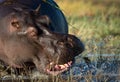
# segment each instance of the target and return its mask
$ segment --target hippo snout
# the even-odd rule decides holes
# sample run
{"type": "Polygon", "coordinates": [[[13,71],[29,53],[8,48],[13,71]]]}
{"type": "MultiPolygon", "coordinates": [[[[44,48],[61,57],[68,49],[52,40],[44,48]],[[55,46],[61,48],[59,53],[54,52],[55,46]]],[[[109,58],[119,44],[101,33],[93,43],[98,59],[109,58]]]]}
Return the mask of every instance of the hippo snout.
{"type": "Polygon", "coordinates": [[[59,46],[65,46],[73,51],[73,53],[74,57],[78,55],[84,51],[84,45],[81,41],[80,39],[73,35],[67,34],[69,35],[65,35],[59,40],[58,40],[57,44],[58,42],[59,46]]]}

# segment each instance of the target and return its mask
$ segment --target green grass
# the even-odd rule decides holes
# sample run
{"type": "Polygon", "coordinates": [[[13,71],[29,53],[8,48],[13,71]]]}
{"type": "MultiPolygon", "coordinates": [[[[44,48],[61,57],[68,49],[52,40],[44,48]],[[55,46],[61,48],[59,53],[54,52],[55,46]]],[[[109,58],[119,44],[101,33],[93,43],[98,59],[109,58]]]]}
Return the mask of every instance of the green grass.
{"type": "Polygon", "coordinates": [[[67,19],[69,26],[69,33],[72,34],[76,35],[78,37],[84,42],[86,49],[85,53],[82,54],[84,54],[91,53],[89,52],[98,53],[116,54],[120,54],[120,50],[119,52],[120,46],[120,11],[120,4],[119,6],[120,1],[118,0],[83,0],[59,0],[57,1],[61,9],[64,13],[67,19]]]}
{"type": "MultiPolygon", "coordinates": [[[[68,19],[69,26],[69,30],[71,34],[73,34],[77,36],[85,43],[87,49],[89,47],[88,51],[92,47],[96,48],[95,49],[100,49],[97,47],[102,47],[104,49],[103,53],[109,53],[107,54],[111,53],[120,54],[119,50],[118,52],[118,47],[120,50],[120,25],[119,20],[120,22],[120,17],[111,16],[110,15],[108,19],[104,17],[102,16],[104,15],[99,14],[93,17],[89,17],[85,16],[79,18],[77,17],[73,17],[68,19]],[[113,48],[117,50],[112,51],[113,48]],[[111,49],[110,51],[107,49],[111,49]],[[105,44],[100,44],[103,43],[105,44]],[[90,45],[92,46],[89,46],[90,45]]],[[[95,51],[98,52],[97,50],[95,51]]]]}

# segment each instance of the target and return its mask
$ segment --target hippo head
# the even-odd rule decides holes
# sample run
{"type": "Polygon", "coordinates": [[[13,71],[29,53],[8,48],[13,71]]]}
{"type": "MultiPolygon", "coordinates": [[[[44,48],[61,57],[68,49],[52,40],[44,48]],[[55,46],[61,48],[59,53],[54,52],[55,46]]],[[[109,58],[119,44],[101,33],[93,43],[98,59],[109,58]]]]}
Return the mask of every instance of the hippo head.
{"type": "Polygon", "coordinates": [[[36,24],[39,28],[42,31],[40,31],[38,40],[40,45],[41,45],[43,49],[40,53],[39,55],[38,53],[38,57],[42,63],[43,66],[41,66],[42,65],[37,63],[40,61],[36,62],[35,61],[36,66],[39,70],[43,67],[44,71],[48,73],[49,74],[56,75],[66,70],[71,66],[74,61],[75,56],[76,56],[83,52],[84,48],[84,46],[82,42],[75,36],[70,34],[65,34],[54,32],[49,29],[48,30],[49,22],[49,18],[46,16],[41,16],[36,18],[36,24]]]}
{"type": "MultiPolygon", "coordinates": [[[[7,47],[10,51],[11,50],[11,55],[15,54],[14,58],[15,57],[16,57],[12,63],[12,64],[16,62],[17,60],[20,64],[21,61],[23,63],[30,62],[34,63],[36,67],[40,72],[48,74],[56,75],[66,70],[71,66],[74,61],[75,56],[79,55],[84,50],[84,46],[80,40],[76,37],[74,35],[58,33],[53,31],[49,29],[49,25],[50,21],[48,17],[46,16],[40,16],[39,13],[37,13],[32,10],[24,10],[20,8],[15,9],[13,8],[10,12],[12,11],[12,13],[9,13],[5,18],[3,21],[4,23],[0,25],[4,26],[2,27],[8,27],[3,30],[8,29],[5,31],[3,31],[3,34],[10,37],[11,35],[11,38],[8,38],[7,43],[8,41],[8,45],[6,45],[6,49],[7,47]],[[15,48],[19,52],[14,53],[14,48],[12,50],[9,44],[12,44],[17,45],[15,48]],[[26,52],[22,52],[22,45],[23,45],[25,49],[23,50],[26,52]],[[16,38],[18,38],[19,39],[16,39],[21,41],[14,42],[16,38]],[[20,57],[22,56],[23,53],[24,55],[24,57],[20,57]],[[25,37],[28,39],[24,39],[25,37]],[[6,23],[7,21],[7,24],[4,24],[6,23]],[[16,36],[20,36],[18,37],[16,36]],[[22,38],[23,36],[24,38],[22,38]],[[19,57],[19,61],[18,60],[19,57]],[[6,32],[7,31],[9,32],[6,32]],[[20,37],[20,40],[19,38],[20,37]]],[[[13,65],[17,67],[18,66],[19,68],[19,65],[13,65]]],[[[10,57],[7,58],[11,58],[10,61],[12,61],[12,58],[10,57]]],[[[8,54],[7,52],[7,56],[12,56],[10,55],[8,55],[9,53],[8,54]]]]}

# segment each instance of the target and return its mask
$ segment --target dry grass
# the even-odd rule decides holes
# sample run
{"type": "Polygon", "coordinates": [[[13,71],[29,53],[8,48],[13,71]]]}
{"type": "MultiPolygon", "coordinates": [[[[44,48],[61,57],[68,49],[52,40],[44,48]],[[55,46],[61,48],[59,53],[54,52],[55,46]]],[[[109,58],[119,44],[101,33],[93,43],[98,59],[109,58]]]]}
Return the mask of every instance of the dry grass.
{"type": "MultiPolygon", "coordinates": [[[[85,56],[90,53],[97,54],[105,54],[103,53],[110,54],[114,54],[119,55],[120,53],[120,15],[120,0],[56,0],[56,1],[59,5],[61,9],[64,13],[68,21],[69,27],[69,31],[70,33],[75,35],[80,38],[84,42],[86,49],[86,50],[80,55],[85,56]]],[[[40,80],[28,80],[28,81],[29,82],[75,82],[72,78],[72,76],[71,76],[66,80],[64,80],[58,77],[52,77],[52,79],[40,80]]],[[[92,77],[94,77],[97,79],[101,79],[101,77],[104,81],[105,82],[109,82],[108,78],[103,78],[104,76],[100,73],[97,74],[99,75],[93,76],[92,76],[90,72],[88,75],[83,78],[85,78],[85,82],[92,82],[92,77]]],[[[3,74],[3,72],[0,72],[1,75],[0,76],[3,76],[6,72],[5,70],[3,74]]],[[[93,55],[93,59],[91,58],[91,60],[95,60],[94,59],[95,58],[93,55]]],[[[21,82],[27,82],[27,81],[20,81],[21,82]]],[[[0,68],[0,69],[4,69],[2,68],[0,68]]],[[[120,77],[117,78],[120,79],[120,77]]],[[[79,78],[81,78],[80,76],[79,78]]],[[[3,82],[5,82],[4,80],[3,82]]],[[[6,82],[8,82],[7,80],[6,82]]],[[[17,82],[19,82],[18,80],[17,82]]]]}

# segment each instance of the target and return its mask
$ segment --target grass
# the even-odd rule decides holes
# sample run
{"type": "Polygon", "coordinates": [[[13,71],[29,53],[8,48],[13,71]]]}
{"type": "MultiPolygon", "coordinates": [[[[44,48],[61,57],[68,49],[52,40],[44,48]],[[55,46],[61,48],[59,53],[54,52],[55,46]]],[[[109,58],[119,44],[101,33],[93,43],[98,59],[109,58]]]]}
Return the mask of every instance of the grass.
{"type": "Polygon", "coordinates": [[[117,49],[120,49],[120,14],[120,4],[119,6],[120,1],[118,0],[83,0],[57,0],[58,4],[59,4],[60,8],[64,13],[66,16],[69,26],[69,33],[72,34],[73,34],[80,38],[84,43],[86,47],[86,53],[90,53],[88,52],[91,51],[93,52],[93,48],[94,50],[95,48],[94,53],[101,53],[99,52],[98,52],[101,47],[104,51],[102,51],[102,53],[113,54],[120,54],[120,51],[117,49]]]}
{"type": "MultiPolygon", "coordinates": [[[[120,55],[120,18],[120,1],[118,0],[57,0],[55,1],[59,4],[60,8],[64,13],[67,19],[69,26],[69,33],[75,35],[81,39],[85,45],[86,50],[80,55],[85,56],[89,54],[115,54],[116,56],[116,57],[120,55]]],[[[63,81],[57,77],[54,78],[50,81],[53,82],[74,82],[74,80],[72,80],[72,76],[70,76],[67,81],[63,81]]],[[[103,76],[100,74],[94,78],[104,80],[100,82],[109,82],[108,78],[103,76]]],[[[93,76],[89,72],[88,76],[85,76],[85,82],[91,82],[93,76]]],[[[99,58],[96,61],[103,62],[107,61],[107,59],[99,58]]],[[[32,81],[31,79],[31,82],[46,82],[46,80],[41,80],[41,79],[37,81],[32,81]]],[[[0,72],[0,76],[4,76],[5,73],[0,72]]],[[[95,56],[94,56],[90,58],[92,59],[90,60],[95,60],[95,56]]],[[[118,59],[114,59],[115,62],[118,59]]],[[[2,68],[0,68],[0,69],[4,69],[2,68]]],[[[26,81],[21,81],[24,82],[26,81]]],[[[0,67],[2,67],[1,65],[0,67]]]]}
{"type": "MultiPolygon", "coordinates": [[[[93,56],[89,59],[100,62],[106,62],[109,60],[107,60],[108,58],[104,59],[105,58],[104,57],[100,60],[94,56],[99,55],[98,57],[101,57],[102,54],[106,54],[109,56],[110,54],[115,55],[116,58],[114,60],[113,58],[113,62],[119,60],[120,58],[120,21],[120,1],[118,0],[57,0],[58,4],[59,4],[60,8],[64,13],[67,19],[69,26],[69,33],[75,35],[81,39],[85,45],[85,49],[87,49],[81,54],[80,58],[82,55],[83,57],[88,55],[89,54],[93,54],[93,56]],[[117,57],[119,59],[116,59],[117,57]]],[[[109,78],[105,76],[99,75],[94,78],[100,79],[103,82],[109,82],[109,78]]],[[[87,75],[89,76],[85,76],[86,80],[84,81],[88,82],[91,82],[91,77],[95,77],[90,74],[87,75]]],[[[110,60],[112,61],[112,59],[110,60]]],[[[118,74],[120,74],[119,72],[118,74]]],[[[114,68],[114,65],[113,66],[114,68]]]]}

